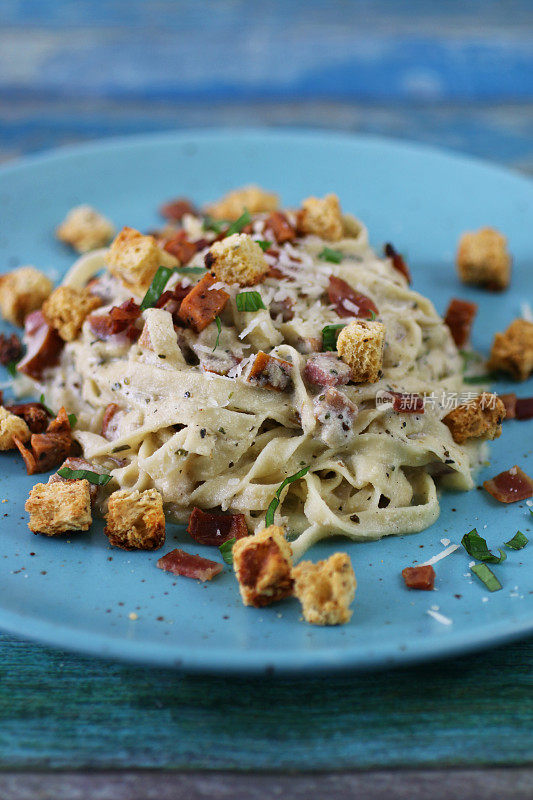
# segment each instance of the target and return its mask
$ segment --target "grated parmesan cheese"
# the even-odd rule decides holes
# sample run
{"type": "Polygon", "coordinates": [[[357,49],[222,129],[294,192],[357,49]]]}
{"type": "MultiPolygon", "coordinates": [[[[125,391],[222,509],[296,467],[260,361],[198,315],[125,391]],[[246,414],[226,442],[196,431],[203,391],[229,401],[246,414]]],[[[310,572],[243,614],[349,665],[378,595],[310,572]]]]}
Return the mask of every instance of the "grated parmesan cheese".
{"type": "Polygon", "coordinates": [[[452,624],[453,620],[440,613],[432,608],[429,608],[426,613],[440,623],[444,625],[448,626],[452,624]]]}
{"type": "MultiPolygon", "coordinates": [[[[449,555],[459,549],[460,545],[456,544],[452,544],[444,550],[430,558],[430,559],[422,563],[421,566],[425,566],[432,565],[436,563],[449,555]]],[[[442,540],[443,545],[445,540],[442,540]]]]}

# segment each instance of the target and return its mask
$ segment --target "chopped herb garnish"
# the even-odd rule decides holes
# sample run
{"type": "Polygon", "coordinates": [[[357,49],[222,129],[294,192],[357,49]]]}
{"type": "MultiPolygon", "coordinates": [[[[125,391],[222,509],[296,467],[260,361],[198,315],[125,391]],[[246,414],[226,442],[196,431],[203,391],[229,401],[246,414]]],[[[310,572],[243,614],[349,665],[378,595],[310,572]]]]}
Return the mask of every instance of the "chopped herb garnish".
{"type": "Polygon", "coordinates": [[[520,550],[525,547],[528,543],[528,539],[522,532],[518,531],[513,538],[509,542],[505,542],[505,546],[510,549],[515,550],[520,550]]]}
{"type": "Polygon", "coordinates": [[[220,544],[219,549],[223,559],[227,564],[232,565],[233,563],[233,553],[232,555],[233,546],[236,541],[236,537],[231,537],[233,538],[229,539],[221,545],[220,544]]]}
{"type": "Polygon", "coordinates": [[[493,372],[482,375],[464,376],[463,379],[464,383],[470,384],[487,383],[494,381],[498,378],[498,374],[493,372]]]}
{"type": "Polygon", "coordinates": [[[246,209],[241,216],[229,226],[226,233],[226,237],[230,236],[236,233],[240,233],[244,228],[252,222],[252,217],[246,209]]]}
{"type": "Polygon", "coordinates": [[[323,351],[337,351],[337,335],[340,330],[345,327],[345,323],[339,323],[337,324],[327,325],[322,330],[322,347],[323,351]]]}
{"type": "Polygon", "coordinates": [[[153,307],[159,299],[164,290],[167,283],[174,270],[171,268],[160,266],[157,271],[148,290],[145,295],[140,307],[142,311],[153,307]]]}
{"type": "Polygon", "coordinates": [[[80,480],[85,479],[91,484],[99,486],[104,486],[112,479],[111,475],[98,473],[85,469],[73,470],[68,467],[64,467],[58,471],[58,475],[64,479],[73,480],[80,480]]]}
{"type": "Polygon", "coordinates": [[[75,427],[77,423],[77,417],[75,414],[71,413],[72,414],[68,414],[68,418],[71,429],[75,427]]]}
{"type": "Polygon", "coordinates": [[[197,266],[199,267],[189,267],[186,266],[182,267],[177,267],[174,271],[180,274],[185,276],[189,275],[204,274],[207,270],[203,267],[197,266]]]}
{"type": "Polygon", "coordinates": [[[218,220],[206,214],[203,221],[203,229],[207,231],[212,231],[219,234],[229,225],[229,221],[225,220],[218,220]]]}
{"type": "Polygon", "coordinates": [[[484,563],[479,564],[476,564],[471,567],[471,571],[479,578],[490,592],[498,591],[503,587],[490,568],[484,563]]]}
{"type": "Polygon", "coordinates": [[[376,319],[376,315],[374,311],[373,310],[369,310],[369,313],[370,315],[368,319],[372,321],[373,321],[376,319]]]}
{"type": "Polygon", "coordinates": [[[266,240],[256,240],[256,243],[260,246],[263,251],[266,251],[272,246],[273,242],[266,240]]]}
{"type": "Polygon", "coordinates": [[[333,263],[339,264],[342,260],[344,255],[341,251],[329,248],[330,247],[324,247],[319,256],[320,259],[333,263]]]}
{"type": "Polygon", "coordinates": [[[280,502],[281,493],[286,486],[303,477],[309,472],[310,467],[306,466],[295,474],[286,478],[281,484],[277,490],[274,497],[267,510],[265,518],[265,526],[267,527],[273,524],[275,514],[280,502]]]}
{"type": "Polygon", "coordinates": [[[259,291],[248,291],[246,292],[241,292],[236,295],[236,305],[238,310],[242,312],[254,312],[260,309],[266,309],[259,291]]]}
{"type": "Polygon", "coordinates": [[[505,553],[502,549],[498,548],[500,555],[499,557],[490,552],[487,546],[486,540],[479,535],[476,529],[474,529],[463,536],[461,543],[469,555],[480,561],[498,564],[504,561],[507,557],[505,553]]]}
{"type": "Polygon", "coordinates": [[[482,362],[483,358],[478,352],[466,350],[458,350],[463,360],[463,373],[471,363],[477,363],[482,362]]]}
{"type": "Polygon", "coordinates": [[[219,342],[222,329],[221,322],[219,316],[216,316],[214,321],[215,321],[218,331],[218,333],[213,351],[214,352],[217,348],[219,346],[219,342]]]}
{"type": "Polygon", "coordinates": [[[17,363],[15,360],[11,360],[6,366],[6,368],[9,373],[12,377],[16,377],[17,375],[17,369],[16,367],[17,363]]]}

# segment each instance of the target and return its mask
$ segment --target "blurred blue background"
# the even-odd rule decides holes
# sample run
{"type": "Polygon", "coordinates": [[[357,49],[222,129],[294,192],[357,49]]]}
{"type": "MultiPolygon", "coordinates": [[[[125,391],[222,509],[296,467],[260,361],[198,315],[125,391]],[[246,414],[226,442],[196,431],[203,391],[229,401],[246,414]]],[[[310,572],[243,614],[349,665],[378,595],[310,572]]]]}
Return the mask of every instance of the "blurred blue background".
{"type": "Polygon", "coordinates": [[[331,128],[382,134],[443,145],[533,171],[533,2],[529,0],[462,0],[304,0],[219,0],[0,0],[0,159],[4,160],[28,151],[104,136],[199,126],[285,126],[331,128]]]}

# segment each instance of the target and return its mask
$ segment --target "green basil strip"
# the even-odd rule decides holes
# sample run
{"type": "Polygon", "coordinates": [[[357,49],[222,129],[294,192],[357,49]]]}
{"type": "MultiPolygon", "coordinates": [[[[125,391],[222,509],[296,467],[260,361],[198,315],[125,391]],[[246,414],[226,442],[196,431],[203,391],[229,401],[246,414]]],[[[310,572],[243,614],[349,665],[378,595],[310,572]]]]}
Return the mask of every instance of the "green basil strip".
{"type": "Polygon", "coordinates": [[[203,221],[203,229],[207,231],[211,231],[220,234],[230,223],[226,220],[218,220],[206,214],[203,221]]]}
{"type": "Polygon", "coordinates": [[[58,471],[58,475],[64,479],[73,480],[80,480],[85,479],[91,484],[99,486],[104,486],[112,479],[112,475],[96,473],[85,469],[73,470],[67,467],[64,467],[58,471]]]}
{"type": "Polygon", "coordinates": [[[17,370],[16,366],[18,362],[14,360],[11,360],[6,366],[6,368],[9,373],[13,378],[17,376],[17,370]]]}
{"type": "Polygon", "coordinates": [[[242,229],[252,222],[252,218],[248,211],[249,210],[245,210],[241,216],[229,226],[226,233],[226,237],[230,236],[236,233],[240,233],[242,229]]]}
{"type": "Polygon", "coordinates": [[[238,310],[242,312],[254,312],[261,309],[266,309],[259,291],[248,291],[246,292],[241,292],[236,295],[236,305],[238,310]]]}
{"type": "Polygon", "coordinates": [[[256,240],[256,242],[261,248],[264,252],[268,250],[272,246],[273,242],[266,240],[256,240]]]}
{"type": "Polygon", "coordinates": [[[322,347],[323,351],[337,351],[337,331],[339,331],[347,325],[343,323],[326,325],[322,330],[322,347]]]}
{"type": "Polygon", "coordinates": [[[479,564],[476,564],[471,567],[471,571],[479,578],[490,592],[498,591],[503,587],[490,568],[484,563],[479,564]]]}
{"type": "Polygon", "coordinates": [[[48,415],[52,417],[56,417],[57,416],[45,403],[45,397],[43,393],[41,393],[39,401],[48,415]]]}
{"type": "Polygon", "coordinates": [[[504,543],[507,548],[514,550],[520,550],[524,548],[528,543],[528,539],[522,532],[518,531],[510,541],[504,543]]]}
{"type": "Polygon", "coordinates": [[[171,268],[160,266],[157,271],[148,290],[145,295],[140,307],[142,311],[153,307],[159,299],[164,290],[167,283],[174,270],[171,268]]]}
{"type": "Polygon", "coordinates": [[[303,477],[309,472],[310,467],[306,466],[301,470],[293,475],[286,478],[281,484],[277,490],[274,497],[267,510],[265,518],[265,526],[268,527],[274,523],[274,516],[280,502],[281,493],[286,486],[303,477]]]}
{"type": "Polygon", "coordinates": [[[498,373],[487,373],[489,374],[474,376],[464,376],[463,379],[464,383],[469,384],[489,383],[498,379],[498,373]]]}
{"type": "Polygon", "coordinates": [[[189,267],[183,266],[185,267],[177,267],[174,271],[184,276],[205,274],[208,271],[203,267],[189,267]]]}
{"type": "Polygon", "coordinates": [[[461,542],[468,554],[474,558],[480,561],[498,564],[503,562],[507,557],[505,553],[502,549],[498,548],[500,555],[499,557],[490,552],[487,546],[486,540],[479,535],[475,528],[472,531],[464,535],[461,542]]]}
{"type": "Polygon", "coordinates": [[[344,255],[341,251],[333,249],[328,247],[324,247],[320,253],[319,258],[326,261],[337,264],[341,263],[344,255]]]}
{"type": "Polygon", "coordinates": [[[218,330],[218,334],[216,340],[215,345],[212,352],[213,352],[218,348],[219,344],[220,337],[222,329],[221,322],[219,316],[216,316],[214,321],[215,321],[218,330]]]}
{"type": "Polygon", "coordinates": [[[219,549],[223,559],[227,564],[232,565],[233,563],[233,553],[232,555],[233,546],[236,541],[236,537],[231,537],[233,538],[229,539],[221,545],[220,544],[219,549]]]}
{"type": "Polygon", "coordinates": [[[71,429],[72,429],[76,426],[77,422],[77,416],[73,413],[69,414],[68,413],[68,418],[71,429]]]}

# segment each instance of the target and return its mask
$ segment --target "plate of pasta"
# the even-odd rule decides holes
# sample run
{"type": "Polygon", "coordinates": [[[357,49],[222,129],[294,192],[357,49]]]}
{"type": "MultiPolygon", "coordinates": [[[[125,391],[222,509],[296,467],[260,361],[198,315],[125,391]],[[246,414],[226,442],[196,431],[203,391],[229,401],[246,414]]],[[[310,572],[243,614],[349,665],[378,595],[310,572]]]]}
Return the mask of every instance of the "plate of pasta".
{"type": "Polygon", "coordinates": [[[385,666],[462,653],[525,635],[533,630],[531,457],[533,334],[529,275],[533,254],[527,226],[533,211],[533,186],[527,179],[471,159],[398,142],[309,132],[213,131],[170,134],[103,142],[29,158],[0,170],[3,201],[0,286],[2,389],[0,412],[2,534],[0,628],[59,647],[128,660],[209,672],[305,672],[385,666]]]}

